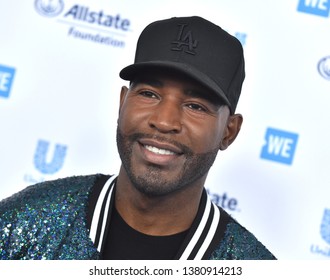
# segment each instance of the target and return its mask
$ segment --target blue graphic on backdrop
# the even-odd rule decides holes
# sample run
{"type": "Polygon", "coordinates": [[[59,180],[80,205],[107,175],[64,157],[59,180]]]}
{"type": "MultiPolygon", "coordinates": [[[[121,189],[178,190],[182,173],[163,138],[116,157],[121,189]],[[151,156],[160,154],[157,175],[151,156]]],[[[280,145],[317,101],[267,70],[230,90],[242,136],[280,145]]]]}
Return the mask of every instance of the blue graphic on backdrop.
{"type": "Polygon", "coordinates": [[[229,197],[226,192],[221,195],[217,193],[214,193],[207,189],[207,192],[212,201],[216,204],[224,209],[229,210],[235,212],[240,212],[240,210],[238,207],[238,199],[233,197],[229,197]]]}
{"type": "Polygon", "coordinates": [[[263,146],[261,154],[261,158],[286,164],[290,165],[292,164],[296,147],[298,138],[298,134],[272,128],[267,128],[265,139],[267,143],[263,146]]]}
{"type": "MultiPolygon", "coordinates": [[[[320,227],[320,234],[323,240],[330,245],[330,209],[325,209],[323,213],[323,215],[320,227]]],[[[328,257],[330,257],[330,247],[322,244],[312,244],[310,248],[311,253],[320,255],[328,257]]]]}
{"type": "Polygon", "coordinates": [[[321,59],[318,64],[318,70],[321,76],[326,79],[329,80],[330,80],[330,56],[328,56],[321,59]]]}
{"type": "Polygon", "coordinates": [[[35,3],[35,8],[37,11],[39,13],[44,16],[50,17],[54,17],[58,15],[63,11],[64,7],[64,2],[61,0],[36,0],[35,3]]]}
{"type": "Polygon", "coordinates": [[[244,46],[246,45],[247,35],[246,33],[239,32],[235,32],[234,36],[239,40],[243,47],[244,46]]]}
{"type": "Polygon", "coordinates": [[[58,144],[55,145],[55,149],[52,158],[48,163],[47,160],[47,155],[49,151],[49,147],[50,145],[49,141],[39,140],[37,146],[34,157],[34,164],[37,170],[38,169],[41,173],[46,174],[53,174],[59,171],[62,167],[64,163],[65,158],[67,149],[67,146],[58,144]]]}
{"type": "Polygon", "coordinates": [[[324,212],[321,225],[321,235],[324,240],[329,244],[330,244],[330,209],[325,209],[324,212]]]}
{"type": "Polygon", "coordinates": [[[13,81],[15,74],[15,69],[13,68],[1,65],[0,66],[0,97],[3,97],[7,98],[9,97],[13,81]]]}
{"type": "Polygon", "coordinates": [[[300,12],[302,12],[317,15],[317,16],[328,17],[330,12],[330,0],[299,0],[299,2],[297,10],[300,12]]]}

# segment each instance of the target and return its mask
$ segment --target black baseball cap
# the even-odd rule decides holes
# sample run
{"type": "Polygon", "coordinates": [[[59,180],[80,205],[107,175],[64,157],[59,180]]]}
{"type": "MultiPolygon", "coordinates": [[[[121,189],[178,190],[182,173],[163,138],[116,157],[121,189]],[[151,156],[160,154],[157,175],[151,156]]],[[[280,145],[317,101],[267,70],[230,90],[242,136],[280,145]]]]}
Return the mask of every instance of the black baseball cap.
{"type": "Polygon", "coordinates": [[[241,44],[238,39],[231,35],[215,24],[202,18],[197,16],[191,17],[176,17],[151,23],[142,32],[138,40],[134,64],[128,66],[122,69],[120,73],[120,77],[125,80],[132,81],[138,74],[155,69],[174,70],[183,73],[207,88],[229,107],[232,115],[235,112],[245,75],[243,49],[241,44]]]}

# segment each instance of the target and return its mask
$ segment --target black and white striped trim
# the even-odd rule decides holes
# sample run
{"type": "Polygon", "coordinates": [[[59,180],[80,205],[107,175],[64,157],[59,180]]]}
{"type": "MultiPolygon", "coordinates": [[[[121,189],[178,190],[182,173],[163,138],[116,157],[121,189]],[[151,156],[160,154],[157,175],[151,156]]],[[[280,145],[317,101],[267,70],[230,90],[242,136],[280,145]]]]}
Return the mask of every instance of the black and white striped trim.
{"type": "Polygon", "coordinates": [[[90,233],[90,237],[98,251],[101,252],[102,247],[104,239],[104,235],[106,227],[109,212],[110,208],[110,203],[114,187],[115,180],[118,176],[112,176],[107,180],[100,193],[94,210],[91,224],[90,233]]]}
{"type": "Polygon", "coordinates": [[[220,222],[220,212],[218,207],[212,203],[208,196],[207,198],[206,205],[204,210],[203,215],[198,226],[184,251],[181,255],[180,260],[194,259],[195,260],[201,260],[209,247],[217,231],[218,226],[220,222]]]}

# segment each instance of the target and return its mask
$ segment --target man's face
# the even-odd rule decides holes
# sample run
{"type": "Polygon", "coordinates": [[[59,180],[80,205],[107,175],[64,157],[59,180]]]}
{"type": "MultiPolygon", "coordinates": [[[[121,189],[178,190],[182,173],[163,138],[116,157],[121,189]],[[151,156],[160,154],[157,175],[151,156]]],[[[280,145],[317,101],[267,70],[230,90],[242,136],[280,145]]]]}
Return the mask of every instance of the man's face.
{"type": "Polygon", "coordinates": [[[184,188],[200,180],[204,182],[207,174],[215,159],[225,133],[229,114],[229,109],[225,106],[216,102],[205,89],[194,82],[182,77],[158,75],[154,74],[142,77],[133,81],[129,89],[123,88],[121,98],[117,132],[117,145],[124,169],[133,185],[144,194],[151,196],[165,195],[184,188]]]}

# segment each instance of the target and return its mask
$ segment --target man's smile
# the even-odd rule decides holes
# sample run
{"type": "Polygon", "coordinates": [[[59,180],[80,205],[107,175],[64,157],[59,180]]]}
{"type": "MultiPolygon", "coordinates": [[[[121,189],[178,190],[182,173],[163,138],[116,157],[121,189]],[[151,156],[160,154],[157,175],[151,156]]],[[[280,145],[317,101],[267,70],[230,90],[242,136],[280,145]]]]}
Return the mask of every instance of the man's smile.
{"type": "Polygon", "coordinates": [[[149,151],[155,153],[155,154],[166,155],[174,155],[175,153],[171,151],[164,149],[160,149],[156,147],[148,145],[143,146],[149,151]]]}
{"type": "Polygon", "coordinates": [[[181,154],[185,152],[183,151],[188,149],[186,148],[182,148],[183,145],[173,141],[167,139],[156,137],[155,136],[151,137],[147,136],[149,137],[141,137],[138,141],[139,143],[152,152],[156,153],[167,154],[181,154]]]}
{"type": "Polygon", "coordinates": [[[179,156],[183,154],[182,149],[176,145],[171,143],[149,138],[143,138],[138,140],[140,147],[141,155],[144,160],[150,163],[163,166],[168,165],[175,163],[174,160],[178,159],[179,156]]]}

